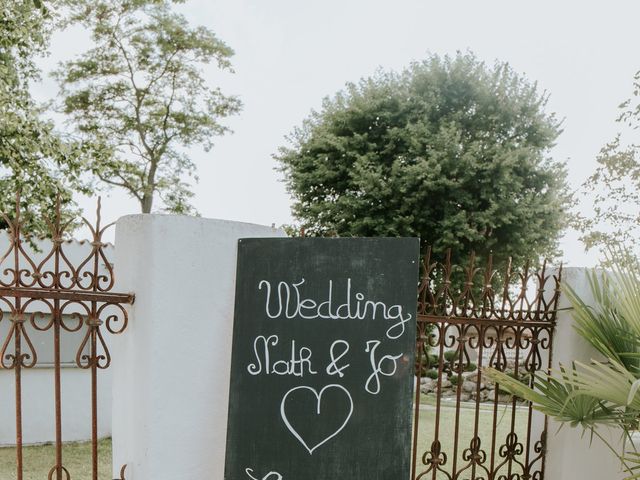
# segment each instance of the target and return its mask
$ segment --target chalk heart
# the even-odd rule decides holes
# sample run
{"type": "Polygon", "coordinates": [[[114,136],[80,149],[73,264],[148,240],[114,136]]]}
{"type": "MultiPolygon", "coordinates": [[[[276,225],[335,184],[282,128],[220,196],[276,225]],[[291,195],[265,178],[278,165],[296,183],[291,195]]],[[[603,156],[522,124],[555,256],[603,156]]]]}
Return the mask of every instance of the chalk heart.
{"type": "MultiPolygon", "coordinates": [[[[310,455],[318,448],[336,436],[342,431],[349,421],[353,412],[353,401],[351,396],[347,389],[340,385],[336,384],[331,384],[322,388],[319,392],[314,388],[307,386],[298,386],[288,391],[283,397],[280,410],[282,419],[285,425],[292,434],[306,449],[310,455]],[[286,402],[289,397],[300,395],[314,395],[316,402],[316,413],[318,421],[322,421],[320,416],[323,394],[328,391],[340,392],[339,395],[344,395],[348,401],[348,412],[346,412],[342,423],[337,429],[314,444],[309,444],[300,434],[291,423],[286,412],[286,402]]],[[[336,412],[332,412],[333,417],[336,412]]]]}

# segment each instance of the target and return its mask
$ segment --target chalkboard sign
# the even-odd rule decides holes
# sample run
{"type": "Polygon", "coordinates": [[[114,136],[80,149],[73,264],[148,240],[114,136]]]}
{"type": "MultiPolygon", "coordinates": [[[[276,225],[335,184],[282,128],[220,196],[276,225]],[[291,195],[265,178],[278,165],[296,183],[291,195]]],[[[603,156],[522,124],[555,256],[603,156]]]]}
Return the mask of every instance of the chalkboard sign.
{"type": "Polygon", "coordinates": [[[229,480],[409,480],[411,455],[410,444],[419,241],[413,238],[364,238],[332,239],[316,238],[270,239],[243,239],[239,241],[225,476],[229,480]]]}

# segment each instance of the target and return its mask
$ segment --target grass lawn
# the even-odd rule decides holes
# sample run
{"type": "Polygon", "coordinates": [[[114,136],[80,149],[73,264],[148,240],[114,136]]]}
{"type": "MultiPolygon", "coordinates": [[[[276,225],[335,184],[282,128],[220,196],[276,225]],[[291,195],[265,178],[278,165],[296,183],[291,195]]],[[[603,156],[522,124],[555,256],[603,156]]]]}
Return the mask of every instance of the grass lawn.
{"type": "MultiPolygon", "coordinates": [[[[431,399],[422,397],[419,424],[418,449],[419,461],[417,471],[419,473],[427,468],[419,462],[422,454],[429,449],[434,438],[436,410],[431,399]]],[[[450,473],[452,468],[455,426],[455,403],[443,403],[441,408],[439,437],[443,451],[447,454],[447,463],[443,468],[450,473]]],[[[475,414],[475,403],[466,403],[460,411],[458,434],[458,453],[457,470],[467,464],[462,458],[463,450],[468,448],[474,434],[475,414]]],[[[482,442],[481,447],[487,454],[486,466],[490,464],[491,438],[493,423],[493,404],[481,404],[478,423],[478,431],[482,442]]],[[[496,463],[503,461],[498,455],[499,446],[505,443],[505,438],[510,431],[511,421],[511,404],[507,405],[498,405],[496,420],[496,463]]],[[[517,408],[515,418],[515,432],[518,436],[518,442],[526,444],[527,417],[528,413],[526,408],[517,408]]],[[[448,478],[441,474],[438,478],[448,478]]],[[[431,473],[427,478],[431,479],[431,473]]]]}
{"type": "MultiPolygon", "coordinates": [[[[46,480],[49,471],[55,462],[55,450],[53,445],[44,445],[40,446],[26,447],[23,450],[24,474],[24,480],[46,480]]],[[[63,446],[63,463],[69,472],[72,480],[87,480],[91,478],[91,443],[70,443],[63,446]]],[[[15,467],[16,463],[15,456],[15,448],[9,447],[0,449],[0,480],[16,480],[15,467]]],[[[100,480],[113,480],[111,473],[111,439],[104,439],[99,442],[99,466],[100,480]]]]}
{"type": "MultiPolygon", "coordinates": [[[[49,445],[24,448],[25,480],[46,480],[49,471],[54,462],[54,447],[49,445]]],[[[63,447],[63,461],[70,473],[72,480],[82,480],[89,479],[91,474],[91,456],[89,443],[69,443],[63,447]]],[[[440,437],[443,450],[448,455],[447,468],[451,469],[455,420],[455,407],[450,404],[443,404],[440,421],[440,437]]],[[[428,399],[423,399],[423,408],[420,414],[418,446],[419,455],[430,448],[434,433],[435,411],[428,399]]],[[[458,462],[462,462],[462,451],[468,447],[473,435],[475,412],[474,408],[461,408],[460,414],[458,462]]],[[[493,420],[492,406],[482,405],[479,417],[479,432],[483,442],[482,449],[489,453],[493,420]]],[[[0,480],[15,480],[15,448],[0,448],[0,480]]],[[[104,439],[99,444],[100,480],[111,480],[111,439],[104,439]]],[[[511,418],[511,406],[499,405],[497,419],[497,445],[501,445],[509,431],[511,418]]],[[[516,432],[523,443],[526,430],[527,413],[525,409],[518,409],[516,415],[516,432]]],[[[418,465],[418,472],[422,471],[418,465]]]]}

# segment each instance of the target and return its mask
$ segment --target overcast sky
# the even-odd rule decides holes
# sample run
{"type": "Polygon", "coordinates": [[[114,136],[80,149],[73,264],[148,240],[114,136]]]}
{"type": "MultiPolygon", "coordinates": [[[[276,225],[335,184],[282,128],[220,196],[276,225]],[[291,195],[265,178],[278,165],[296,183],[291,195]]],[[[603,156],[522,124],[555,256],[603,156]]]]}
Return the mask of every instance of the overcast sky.
{"type": "MultiPolygon", "coordinates": [[[[203,216],[271,225],[291,222],[290,200],[272,157],[287,134],[321,103],[322,98],[341,89],[345,83],[371,74],[379,67],[398,70],[430,53],[452,54],[459,50],[471,50],[486,62],[505,61],[550,94],[548,109],[564,120],[564,131],[552,153],[555,159],[567,161],[570,184],[576,189],[595,168],[595,157],[602,146],[616,135],[617,106],[630,95],[633,75],[639,68],[637,27],[640,3],[632,1],[553,1],[475,0],[471,1],[396,0],[189,0],[178,8],[194,23],[208,26],[237,53],[232,60],[236,73],[222,76],[210,69],[210,81],[221,86],[226,93],[240,96],[244,104],[243,112],[226,122],[235,132],[219,139],[209,154],[196,149],[192,151],[201,181],[195,188],[194,204],[203,216]]],[[[77,29],[55,35],[50,56],[41,62],[44,72],[88,47],[86,34],[77,29]]],[[[105,200],[104,216],[111,220],[140,209],[137,204],[115,189],[105,200]]],[[[562,242],[565,261],[573,266],[592,265],[595,257],[585,255],[576,235],[569,233],[562,242]]],[[[34,91],[38,99],[53,98],[58,91],[54,82],[46,78],[34,91]]],[[[92,204],[86,199],[78,199],[85,209],[92,204]]]]}

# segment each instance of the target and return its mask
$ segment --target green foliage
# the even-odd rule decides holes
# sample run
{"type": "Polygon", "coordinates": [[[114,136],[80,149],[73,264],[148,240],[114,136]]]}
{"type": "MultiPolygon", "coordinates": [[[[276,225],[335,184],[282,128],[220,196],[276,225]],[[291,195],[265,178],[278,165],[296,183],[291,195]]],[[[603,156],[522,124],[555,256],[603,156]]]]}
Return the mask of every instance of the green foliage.
{"type": "MultiPolygon", "coordinates": [[[[434,354],[424,353],[421,358],[421,365],[417,366],[416,373],[419,371],[421,377],[438,378],[439,364],[439,356],[434,354]]],[[[456,350],[449,350],[444,352],[442,366],[442,373],[451,377],[456,376],[454,373],[459,356],[459,352],[456,350]]],[[[463,367],[463,372],[472,372],[477,370],[477,365],[472,362],[468,362],[463,367]]]]}
{"type": "Polygon", "coordinates": [[[428,357],[429,359],[429,365],[433,367],[437,367],[439,364],[439,359],[437,355],[430,354],[428,357]]]}
{"type": "MultiPolygon", "coordinates": [[[[637,193],[640,189],[640,147],[635,140],[635,133],[640,125],[640,70],[634,77],[632,96],[619,106],[620,114],[617,121],[627,131],[617,135],[614,139],[603,147],[596,159],[599,166],[583,185],[583,193],[588,202],[593,205],[593,214],[588,217],[576,216],[575,225],[582,233],[581,238],[588,250],[595,247],[605,251],[607,246],[613,244],[636,245],[640,230],[640,198],[637,193]]],[[[637,255],[640,251],[636,250],[632,253],[637,255]]]]}
{"type": "Polygon", "coordinates": [[[617,418],[606,406],[601,400],[584,393],[572,383],[578,373],[574,370],[568,372],[563,368],[557,377],[550,377],[543,379],[535,379],[535,389],[530,388],[511,375],[489,368],[485,372],[489,378],[500,384],[500,391],[513,394],[532,402],[535,408],[545,414],[574,426],[580,425],[584,428],[591,429],[599,425],[610,425],[616,422],[617,418]]]}
{"type": "Polygon", "coordinates": [[[461,375],[457,374],[449,377],[449,380],[453,386],[457,386],[459,382],[463,381],[463,377],[461,375]]]}
{"type": "Polygon", "coordinates": [[[416,367],[415,372],[416,376],[425,376],[430,369],[438,367],[438,356],[430,353],[431,347],[427,342],[423,342],[421,355],[416,354],[416,367]],[[420,359],[420,365],[418,365],[418,356],[420,359]]]}
{"type": "Polygon", "coordinates": [[[459,354],[457,350],[449,350],[444,352],[444,359],[449,363],[453,362],[458,359],[459,354]]]}
{"type": "Polygon", "coordinates": [[[435,380],[438,379],[439,375],[438,370],[436,369],[430,369],[426,371],[426,373],[422,376],[428,378],[435,380]]]}
{"type": "Polygon", "coordinates": [[[640,295],[640,289],[634,289],[625,292],[618,284],[614,284],[609,276],[597,271],[590,271],[588,275],[591,291],[594,295],[595,305],[589,306],[568,286],[564,288],[564,293],[570,300],[572,304],[578,306],[574,311],[575,329],[584,338],[598,351],[606,357],[614,360],[636,376],[640,377],[640,359],[635,352],[640,352],[640,336],[623,314],[620,308],[621,296],[625,295],[630,296],[640,295]]]}
{"type": "Polygon", "coordinates": [[[559,123],[552,114],[545,113],[546,97],[504,63],[489,67],[470,54],[459,54],[453,58],[433,56],[399,73],[380,72],[324,100],[322,110],[313,112],[289,138],[289,145],[281,148],[276,156],[294,201],[293,212],[308,235],[373,236],[419,236],[439,253],[449,246],[459,253],[474,250],[481,256],[495,249],[502,259],[511,254],[517,265],[522,259],[555,253],[568,202],[564,166],[546,157],[560,132],[559,123]]]}
{"type": "Polygon", "coordinates": [[[613,425],[620,429],[626,436],[637,427],[640,415],[640,263],[627,251],[609,251],[608,262],[613,269],[606,273],[595,271],[591,272],[589,278],[593,302],[589,305],[571,289],[565,287],[564,292],[572,303],[576,332],[607,358],[605,362],[593,361],[588,364],[576,361],[570,369],[562,367],[551,375],[535,378],[533,389],[505,373],[490,369],[484,370],[487,377],[500,384],[500,388],[534,403],[534,408],[563,422],[586,429],[606,443],[622,461],[630,478],[640,478],[638,471],[640,456],[626,457],[612,448],[598,431],[600,427],[613,425]]]}
{"type": "Polygon", "coordinates": [[[170,0],[66,0],[69,9],[68,24],[80,24],[91,31],[94,46],[75,59],[63,63],[56,73],[64,102],[63,109],[69,116],[80,138],[92,148],[93,160],[89,168],[99,179],[108,185],[122,188],[139,202],[144,213],[152,211],[155,196],[159,196],[167,210],[176,213],[192,213],[190,185],[185,181],[185,176],[194,178],[195,166],[182,149],[200,144],[208,151],[213,145],[213,138],[230,130],[219,122],[225,117],[240,111],[240,102],[236,97],[224,95],[219,88],[208,86],[201,68],[206,64],[215,63],[220,70],[232,71],[230,61],[234,51],[205,27],[191,27],[183,16],[172,11],[170,0]]]}
{"type": "MultiPolygon", "coordinates": [[[[502,372],[503,374],[525,386],[528,386],[530,383],[530,374],[525,372],[526,373],[518,373],[517,375],[513,369],[507,369],[502,372]]],[[[501,394],[508,394],[512,393],[508,387],[504,387],[499,384],[498,387],[498,392],[501,394]]]]}
{"type": "MultiPolygon", "coordinates": [[[[29,92],[29,84],[40,76],[34,62],[34,56],[45,52],[52,27],[53,17],[43,5],[37,6],[33,0],[0,0],[0,112],[0,210],[10,215],[15,208],[15,194],[20,190],[25,233],[44,234],[49,232],[42,216],[50,216],[59,192],[65,215],[70,215],[73,209],[72,190],[84,190],[80,180],[82,151],[79,146],[66,141],[55,132],[52,123],[42,119],[43,108],[34,101],[29,92]]],[[[0,220],[0,227],[6,227],[4,220],[0,220]]]]}

